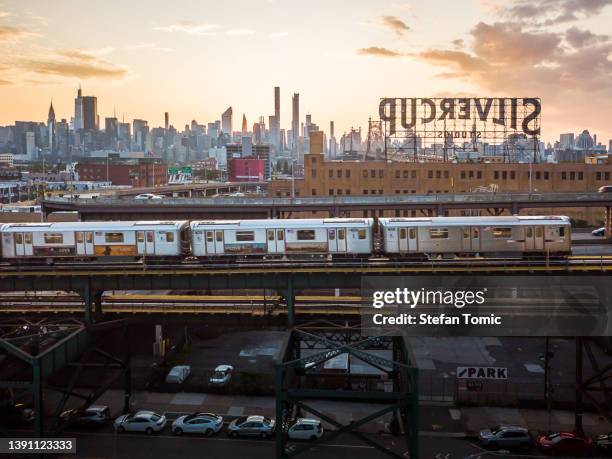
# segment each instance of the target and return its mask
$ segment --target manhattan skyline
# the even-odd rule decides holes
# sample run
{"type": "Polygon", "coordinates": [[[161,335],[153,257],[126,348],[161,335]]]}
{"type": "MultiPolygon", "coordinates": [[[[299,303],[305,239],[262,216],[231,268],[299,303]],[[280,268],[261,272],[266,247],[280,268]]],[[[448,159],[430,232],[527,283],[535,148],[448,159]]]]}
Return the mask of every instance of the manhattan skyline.
{"type": "Polygon", "coordinates": [[[555,140],[561,132],[579,132],[586,127],[601,140],[612,138],[612,69],[610,36],[606,34],[612,15],[609,0],[543,0],[537,4],[520,1],[505,3],[485,0],[439,1],[436,5],[417,2],[313,1],[308,8],[294,0],[231,0],[227,2],[174,1],[170,12],[166,2],[122,3],[110,0],[102,12],[68,0],[54,2],[0,0],[0,125],[12,124],[15,120],[45,120],[51,98],[58,118],[70,118],[74,112],[74,96],[80,83],[84,94],[98,96],[99,115],[147,119],[151,125],[164,126],[164,112],[170,112],[170,123],[180,129],[194,119],[201,123],[218,119],[228,106],[233,106],[236,125],[244,112],[250,125],[260,117],[274,114],[273,86],[281,87],[281,128],[291,129],[291,95],[299,92],[301,121],[308,112],[325,129],[333,119],[338,133],[360,126],[366,130],[368,117],[376,118],[380,97],[481,96],[542,97],[542,139],[555,140]],[[452,13],[439,16],[440,9],[452,13]]]}

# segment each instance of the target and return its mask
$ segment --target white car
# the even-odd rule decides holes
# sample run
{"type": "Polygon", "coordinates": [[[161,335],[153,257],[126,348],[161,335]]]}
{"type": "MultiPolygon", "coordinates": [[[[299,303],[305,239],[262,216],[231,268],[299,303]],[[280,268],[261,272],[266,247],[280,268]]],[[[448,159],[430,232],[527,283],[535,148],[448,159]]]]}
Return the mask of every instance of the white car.
{"type": "Polygon", "coordinates": [[[191,367],[187,365],[179,365],[181,366],[176,366],[171,369],[166,378],[166,383],[181,384],[187,379],[191,372],[191,367]]]}
{"type": "Polygon", "coordinates": [[[180,435],[184,433],[195,433],[209,436],[219,432],[223,426],[223,417],[217,415],[212,413],[205,413],[198,412],[188,415],[181,416],[174,421],[172,425],[172,432],[176,435],[180,435]]]}
{"type": "Polygon", "coordinates": [[[218,365],[215,369],[209,380],[210,383],[216,385],[225,385],[230,381],[233,370],[233,366],[229,365],[218,365]]]}
{"type": "Polygon", "coordinates": [[[118,417],[114,422],[115,430],[120,433],[127,432],[142,432],[149,434],[163,430],[166,424],[166,417],[151,411],[139,411],[134,414],[125,414],[118,417]]]}
{"type": "Polygon", "coordinates": [[[150,193],[143,193],[145,194],[140,194],[134,197],[135,200],[159,200],[163,199],[163,196],[150,193]]]}
{"type": "Polygon", "coordinates": [[[313,441],[319,439],[323,434],[323,428],[320,421],[315,419],[300,418],[288,429],[288,438],[295,440],[309,440],[313,441]]]}

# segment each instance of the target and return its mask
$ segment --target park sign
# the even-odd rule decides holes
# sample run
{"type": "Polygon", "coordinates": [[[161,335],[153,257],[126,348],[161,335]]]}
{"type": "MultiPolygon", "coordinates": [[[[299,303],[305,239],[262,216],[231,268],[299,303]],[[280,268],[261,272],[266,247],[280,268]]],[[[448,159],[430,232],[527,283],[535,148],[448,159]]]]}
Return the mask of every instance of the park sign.
{"type": "Polygon", "coordinates": [[[505,367],[490,367],[468,366],[457,367],[456,377],[459,379],[474,379],[505,380],[508,378],[508,369],[505,367]]]}
{"type": "Polygon", "coordinates": [[[421,137],[426,138],[431,133],[442,139],[449,137],[458,138],[474,136],[484,139],[488,133],[521,133],[531,137],[540,136],[540,124],[541,102],[539,98],[532,97],[520,98],[512,97],[498,98],[464,97],[452,98],[382,98],[379,107],[380,120],[385,124],[386,136],[392,137],[404,130],[417,134],[422,133],[421,137]]]}

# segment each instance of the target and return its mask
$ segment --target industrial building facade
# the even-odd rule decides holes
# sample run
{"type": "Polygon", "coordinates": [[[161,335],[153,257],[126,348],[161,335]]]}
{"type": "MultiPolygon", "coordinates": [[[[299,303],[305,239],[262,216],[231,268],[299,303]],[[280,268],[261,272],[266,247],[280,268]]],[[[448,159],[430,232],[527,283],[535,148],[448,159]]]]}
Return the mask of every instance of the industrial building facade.
{"type": "MultiPolygon", "coordinates": [[[[291,196],[309,196],[422,195],[485,192],[546,192],[595,192],[603,185],[612,184],[612,164],[562,163],[558,164],[542,163],[531,164],[515,163],[427,163],[376,161],[345,161],[327,160],[320,154],[305,154],[304,167],[304,178],[296,181],[293,190],[291,180],[275,180],[270,183],[269,191],[270,197],[291,196]]],[[[598,224],[603,218],[601,209],[576,209],[541,209],[535,213],[563,213],[577,220],[584,220],[591,224],[598,224]]],[[[415,212],[402,214],[385,216],[417,216],[415,212]]]]}

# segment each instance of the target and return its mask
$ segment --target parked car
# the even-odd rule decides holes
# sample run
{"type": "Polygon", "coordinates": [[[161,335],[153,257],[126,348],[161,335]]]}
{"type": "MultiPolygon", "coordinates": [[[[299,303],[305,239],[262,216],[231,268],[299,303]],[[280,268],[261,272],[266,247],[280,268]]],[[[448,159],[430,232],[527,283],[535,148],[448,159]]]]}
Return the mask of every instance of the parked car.
{"type": "Polygon", "coordinates": [[[606,186],[602,186],[597,190],[600,192],[612,192],[612,185],[604,185],[606,186]]]}
{"type": "Polygon", "coordinates": [[[554,433],[549,435],[541,436],[538,441],[539,448],[546,454],[556,454],[574,456],[582,456],[589,457],[593,455],[595,451],[595,447],[592,439],[588,437],[584,437],[570,432],[562,432],[558,433],[554,433]]]}
{"type": "Polygon", "coordinates": [[[595,236],[601,236],[601,237],[605,236],[605,227],[602,227],[592,231],[592,235],[595,236]]]}
{"type": "Polygon", "coordinates": [[[611,432],[604,434],[597,437],[594,442],[596,447],[601,450],[608,453],[612,452],[612,432],[611,432]]]}
{"type": "Polygon", "coordinates": [[[319,439],[323,434],[323,428],[320,421],[315,419],[299,418],[288,430],[288,438],[295,440],[309,440],[313,441],[319,439]]]}
{"type": "Polygon", "coordinates": [[[59,415],[62,422],[67,422],[72,418],[71,422],[75,425],[80,425],[89,427],[96,426],[101,426],[107,423],[110,419],[110,411],[108,407],[103,405],[100,406],[96,405],[92,405],[80,413],[75,409],[65,411],[59,415]]]}
{"type": "Polygon", "coordinates": [[[479,440],[482,445],[494,449],[506,448],[510,449],[515,448],[526,449],[531,448],[532,440],[528,430],[522,427],[513,425],[499,425],[488,429],[481,430],[479,434],[479,440]]]}
{"type": "Polygon", "coordinates": [[[231,422],[228,426],[228,434],[231,436],[258,436],[265,438],[273,434],[274,431],[275,421],[271,419],[261,416],[254,415],[252,416],[243,416],[231,422]]]}
{"type": "Polygon", "coordinates": [[[178,366],[174,366],[170,371],[166,377],[166,383],[182,384],[188,377],[191,372],[191,367],[187,365],[182,365],[178,366]]]}
{"type": "Polygon", "coordinates": [[[217,415],[212,413],[207,413],[198,412],[188,415],[181,416],[174,421],[172,425],[172,432],[177,435],[180,435],[184,433],[195,433],[209,436],[219,432],[223,426],[223,417],[217,415]]]}
{"type": "Polygon", "coordinates": [[[233,370],[233,366],[229,365],[218,365],[215,369],[209,380],[210,384],[217,385],[221,386],[226,384],[230,381],[232,374],[233,370]]]}
{"type": "Polygon", "coordinates": [[[0,407],[0,425],[8,427],[17,427],[26,425],[34,422],[35,414],[34,410],[27,408],[21,403],[16,404],[11,404],[0,407]]]}
{"type": "Polygon", "coordinates": [[[127,414],[119,416],[114,422],[115,430],[120,433],[125,432],[144,432],[147,434],[151,434],[163,430],[166,424],[166,417],[151,411],[139,411],[134,414],[127,414]]]}
{"type": "Polygon", "coordinates": [[[138,195],[133,198],[136,200],[159,200],[163,199],[163,196],[150,193],[144,193],[138,195]]]}

